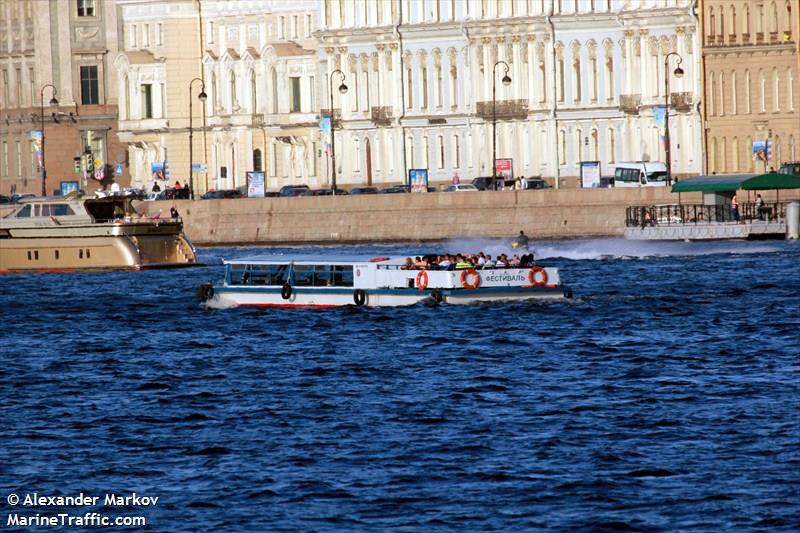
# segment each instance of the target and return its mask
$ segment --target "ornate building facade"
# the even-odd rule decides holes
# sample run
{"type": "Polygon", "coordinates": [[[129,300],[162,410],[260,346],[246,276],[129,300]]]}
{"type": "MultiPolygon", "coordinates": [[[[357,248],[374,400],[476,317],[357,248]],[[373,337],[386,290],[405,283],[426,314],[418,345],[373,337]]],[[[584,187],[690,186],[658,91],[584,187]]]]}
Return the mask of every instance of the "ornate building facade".
{"type": "Polygon", "coordinates": [[[125,50],[115,59],[121,90],[120,128],[130,145],[134,182],[150,190],[153,182],[153,170],[166,163],[170,181],[192,182],[196,195],[210,189],[228,189],[246,186],[246,171],[265,171],[268,186],[277,187],[290,182],[315,184],[322,155],[317,143],[316,54],[313,35],[318,3],[310,0],[240,0],[235,2],[216,0],[163,2],[154,0],[119,0],[125,50]],[[190,176],[190,150],[194,165],[206,165],[206,171],[198,169],[190,176]],[[203,90],[206,100],[197,98],[203,90]]]}
{"type": "Polygon", "coordinates": [[[447,182],[454,173],[464,178],[492,175],[493,128],[496,124],[496,156],[513,159],[514,175],[546,177],[559,186],[576,185],[582,161],[600,161],[603,174],[611,174],[616,161],[645,160],[664,161],[663,130],[656,111],[669,98],[673,175],[689,175],[701,172],[700,91],[700,55],[696,21],[690,0],[508,0],[383,0],[360,2],[342,0],[325,2],[321,5],[319,40],[321,70],[319,90],[324,99],[322,115],[331,114],[325,105],[333,95],[333,117],[342,119],[336,138],[337,183],[403,183],[410,168],[428,168],[432,181],[447,182]],[[345,95],[334,91],[340,80],[328,78],[337,68],[344,73],[345,95]],[[669,53],[679,54],[684,75],[678,79],[672,74],[678,62],[673,55],[665,71],[666,58],[669,53]],[[666,95],[664,75],[669,72],[670,94],[666,95]],[[512,80],[507,86],[501,80],[506,73],[512,80]]]}
{"type": "Polygon", "coordinates": [[[763,172],[770,167],[778,168],[781,162],[800,160],[800,96],[798,92],[798,73],[800,69],[800,3],[796,0],[758,0],[743,2],[704,0],[701,5],[705,96],[704,100],[706,172],[715,174],[763,172]],[[755,161],[753,142],[769,142],[769,160],[755,161]]]}
{"type": "Polygon", "coordinates": [[[117,137],[117,96],[116,77],[109,70],[109,56],[113,57],[117,51],[116,12],[114,2],[99,0],[82,0],[67,2],[22,2],[18,0],[0,0],[0,193],[42,193],[42,170],[47,169],[46,193],[60,190],[62,181],[89,191],[106,186],[114,179],[126,186],[128,181],[126,150],[117,137]],[[45,149],[42,155],[42,129],[44,133],[45,149]]]}

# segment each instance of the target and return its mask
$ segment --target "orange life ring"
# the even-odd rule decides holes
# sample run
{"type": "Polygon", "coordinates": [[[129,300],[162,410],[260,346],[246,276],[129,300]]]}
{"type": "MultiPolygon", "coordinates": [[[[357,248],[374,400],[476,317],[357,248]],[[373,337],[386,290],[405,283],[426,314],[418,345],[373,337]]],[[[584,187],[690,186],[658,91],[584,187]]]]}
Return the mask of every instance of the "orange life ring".
{"type": "Polygon", "coordinates": [[[543,267],[539,266],[535,266],[530,269],[528,276],[529,283],[533,286],[543,286],[547,285],[548,280],[548,276],[546,271],[543,267]],[[541,274],[539,282],[537,280],[537,274],[541,274]]]}
{"type": "Polygon", "coordinates": [[[428,283],[428,276],[426,271],[420,271],[416,277],[416,282],[418,290],[426,290],[428,283]]]}
{"type": "Polygon", "coordinates": [[[476,270],[472,268],[462,271],[461,278],[461,283],[464,288],[469,289],[475,289],[479,287],[481,279],[480,276],[476,270]],[[471,283],[467,281],[469,276],[474,276],[474,281],[471,283]]]}

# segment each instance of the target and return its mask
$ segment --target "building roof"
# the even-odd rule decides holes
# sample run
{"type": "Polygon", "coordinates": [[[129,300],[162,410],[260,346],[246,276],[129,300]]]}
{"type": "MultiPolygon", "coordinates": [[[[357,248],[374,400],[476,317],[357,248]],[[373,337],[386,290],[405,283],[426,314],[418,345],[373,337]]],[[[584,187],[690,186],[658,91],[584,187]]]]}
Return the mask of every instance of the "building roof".
{"type": "Polygon", "coordinates": [[[131,64],[151,64],[156,62],[156,59],[152,52],[145,50],[138,50],[134,51],[129,51],[123,52],[131,64]]]}
{"type": "Polygon", "coordinates": [[[275,50],[277,56],[280,57],[294,56],[311,55],[315,54],[313,50],[307,50],[295,42],[291,42],[284,43],[275,43],[271,45],[275,50]]]}
{"type": "Polygon", "coordinates": [[[756,175],[704,176],[694,177],[679,181],[672,186],[671,192],[675,193],[694,192],[734,192],[738,190],[759,190],[792,189],[800,188],[800,176],[781,174],[773,172],[768,174],[756,175]]]}

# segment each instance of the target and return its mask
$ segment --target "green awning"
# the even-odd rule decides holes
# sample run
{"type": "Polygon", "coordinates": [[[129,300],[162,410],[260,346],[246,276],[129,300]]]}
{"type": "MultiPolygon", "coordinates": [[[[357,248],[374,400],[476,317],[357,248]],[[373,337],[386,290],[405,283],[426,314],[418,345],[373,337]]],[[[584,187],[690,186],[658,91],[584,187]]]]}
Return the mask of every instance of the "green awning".
{"type": "Polygon", "coordinates": [[[800,176],[772,172],[760,175],[701,176],[689,178],[675,183],[670,191],[674,193],[699,192],[734,192],[738,190],[761,190],[794,189],[800,188],[800,176]]]}
{"type": "Polygon", "coordinates": [[[800,175],[782,174],[774,172],[754,176],[744,182],[741,188],[745,190],[765,190],[788,189],[796,189],[800,188],[800,175]]]}
{"type": "Polygon", "coordinates": [[[689,178],[676,182],[672,187],[671,192],[675,193],[698,192],[730,192],[739,190],[744,182],[753,176],[747,175],[715,176],[700,176],[689,178]]]}

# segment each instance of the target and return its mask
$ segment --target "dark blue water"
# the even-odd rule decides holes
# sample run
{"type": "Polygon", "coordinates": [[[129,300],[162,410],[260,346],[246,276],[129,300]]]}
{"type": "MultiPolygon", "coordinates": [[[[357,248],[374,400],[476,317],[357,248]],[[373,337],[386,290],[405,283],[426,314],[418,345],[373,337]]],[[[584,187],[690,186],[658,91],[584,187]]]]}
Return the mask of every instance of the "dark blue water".
{"type": "MultiPolygon", "coordinates": [[[[427,531],[620,530],[787,531],[800,529],[800,243],[647,244],[610,239],[539,243],[536,249],[547,265],[557,266],[576,294],[574,301],[382,309],[298,310],[203,310],[194,296],[199,283],[222,276],[221,258],[252,256],[265,248],[200,249],[206,267],[183,270],[0,276],[1,361],[0,372],[0,490],[3,528],[9,512],[54,514],[53,508],[8,506],[6,494],[94,495],[138,493],[160,497],[156,507],[92,508],[106,515],[144,515],[153,531],[427,531]]],[[[407,253],[442,250],[437,246],[377,245],[341,248],[310,247],[276,250],[291,253],[407,253]]],[[[498,242],[448,242],[450,251],[498,250],[498,242]]]]}

